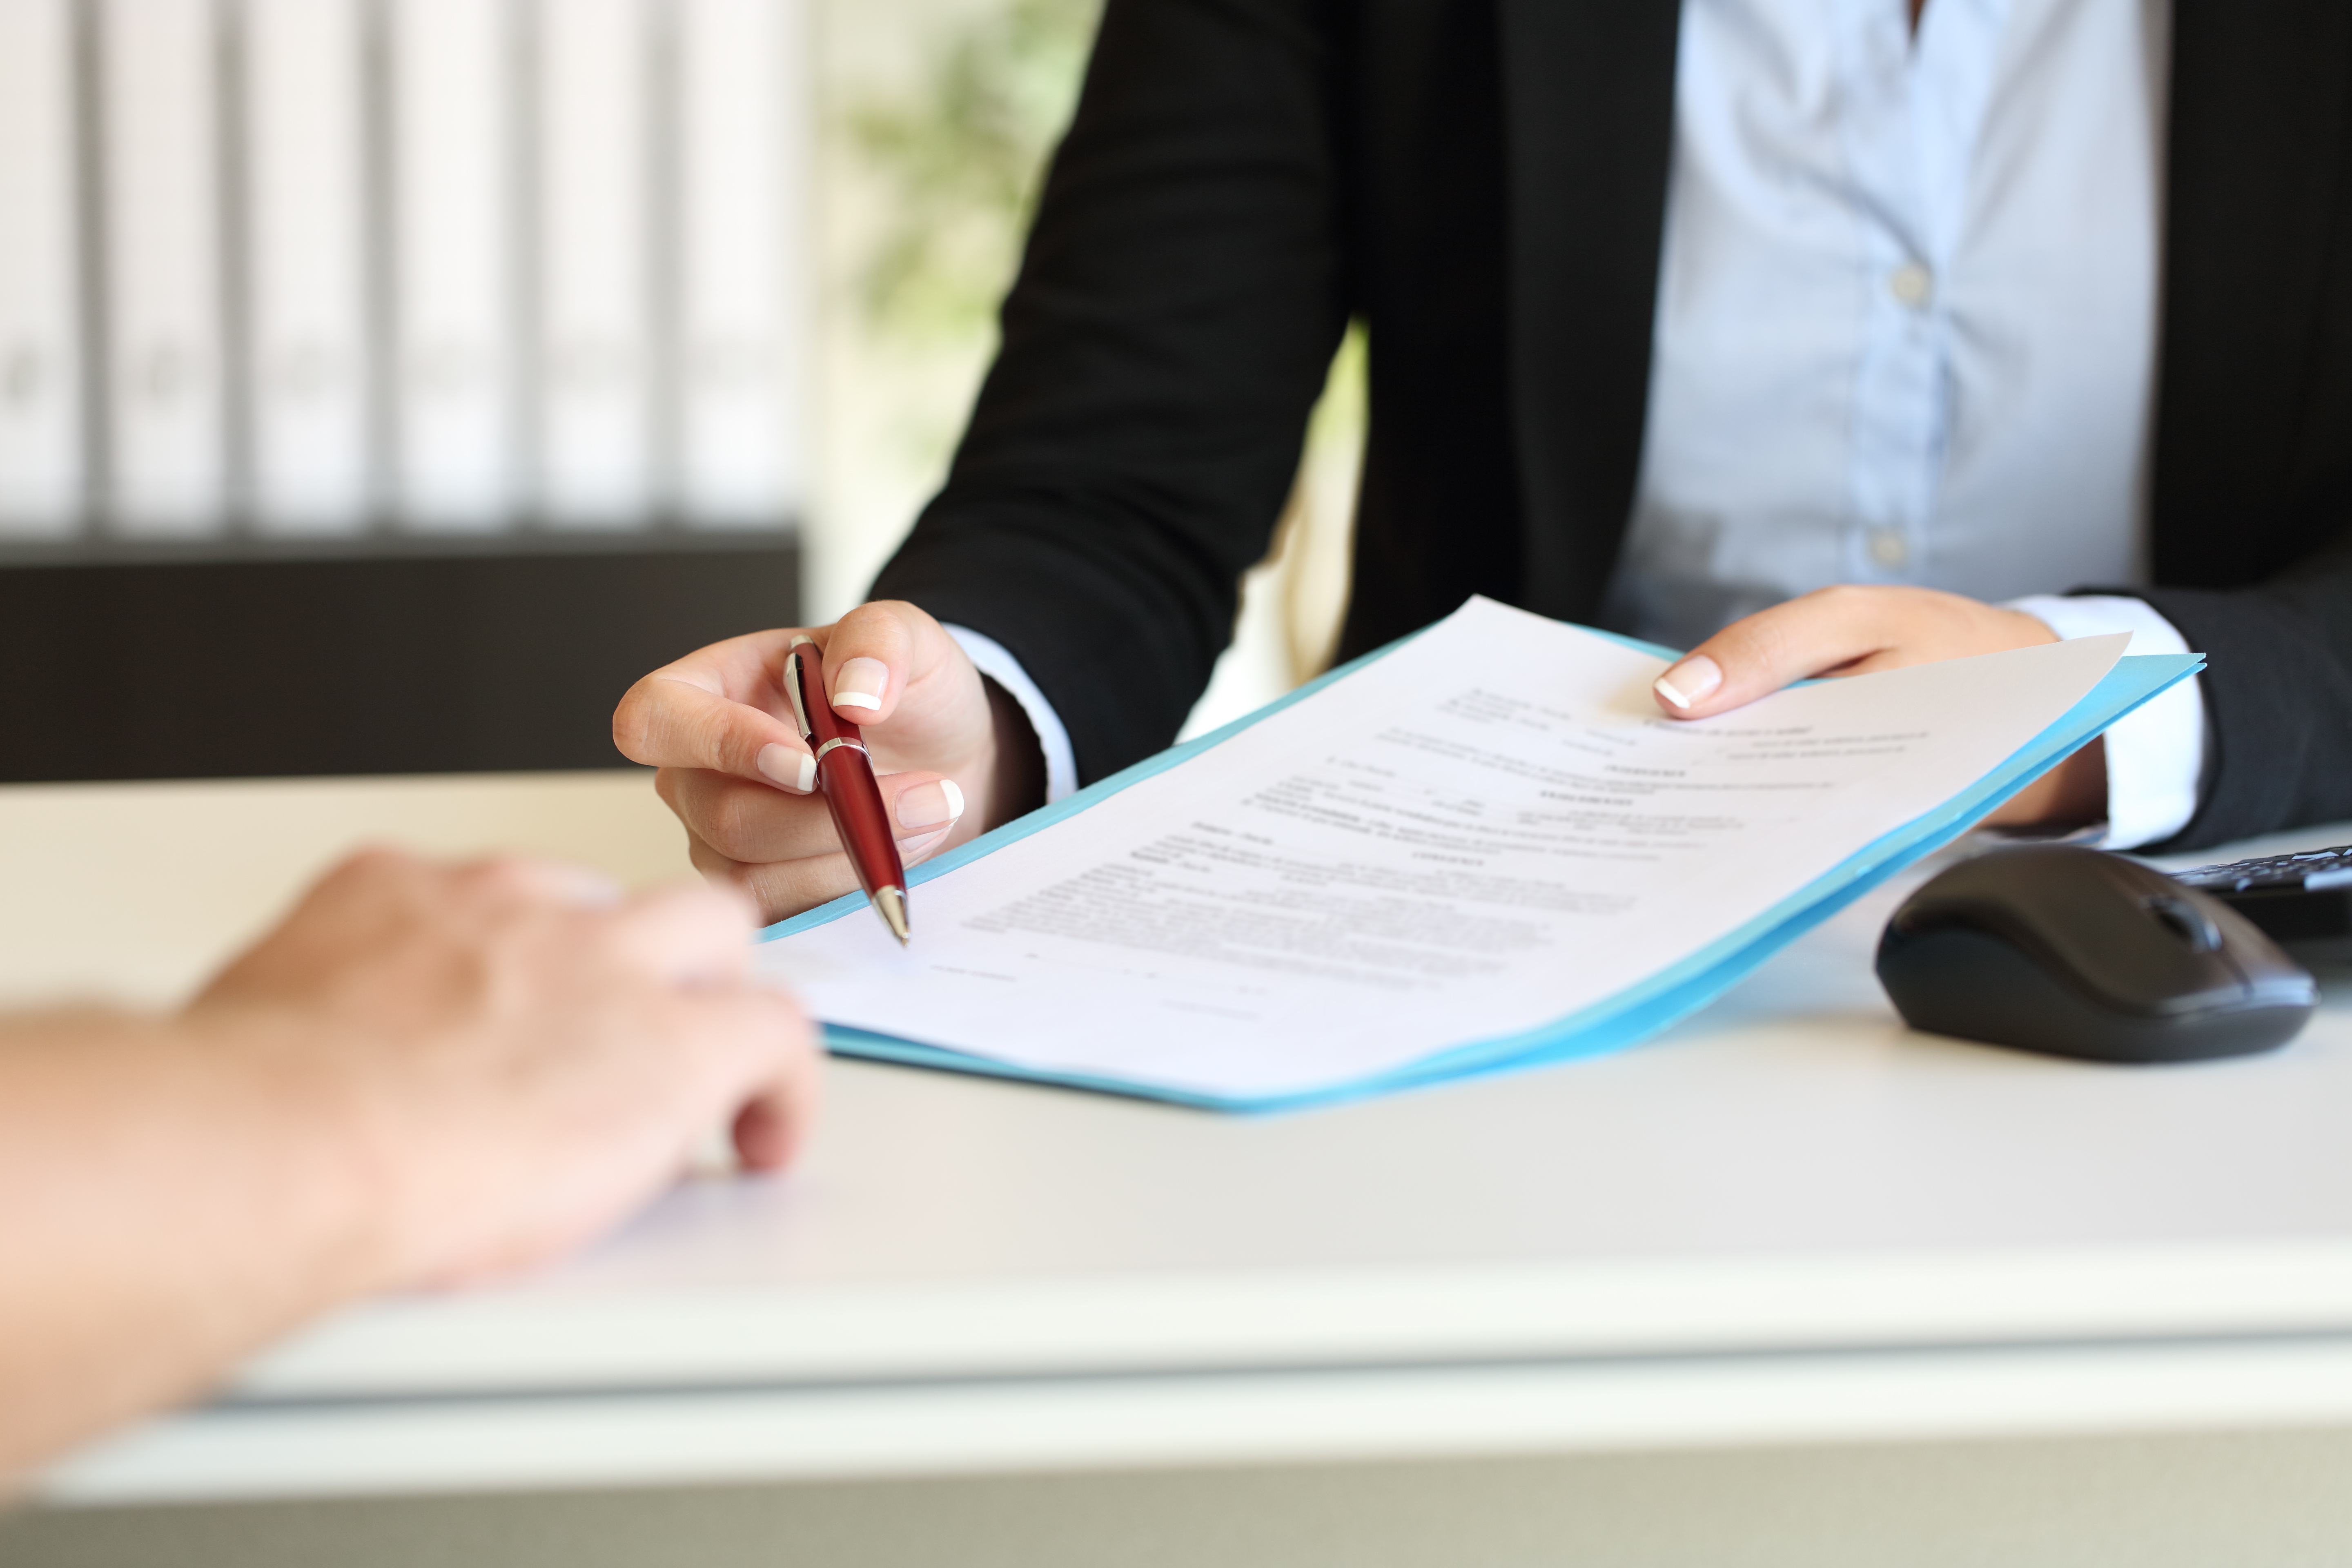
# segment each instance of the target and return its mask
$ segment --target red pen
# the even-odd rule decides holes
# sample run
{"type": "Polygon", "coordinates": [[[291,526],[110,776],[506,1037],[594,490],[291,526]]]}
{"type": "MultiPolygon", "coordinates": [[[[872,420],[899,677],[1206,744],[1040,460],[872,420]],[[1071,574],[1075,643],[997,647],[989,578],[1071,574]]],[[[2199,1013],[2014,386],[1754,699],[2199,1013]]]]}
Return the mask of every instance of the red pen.
{"type": "Polygon", "coordinates": [[[875,910],[903,946],[909,939],[906,876],[897,844],[859,726],[836,716],[828,695],[820,651],[809,637],[795,637],[785,661],[784,682],[800,733],[814,753],[817,786],[825,797],[834,824],[860,883],[875,910]]]}

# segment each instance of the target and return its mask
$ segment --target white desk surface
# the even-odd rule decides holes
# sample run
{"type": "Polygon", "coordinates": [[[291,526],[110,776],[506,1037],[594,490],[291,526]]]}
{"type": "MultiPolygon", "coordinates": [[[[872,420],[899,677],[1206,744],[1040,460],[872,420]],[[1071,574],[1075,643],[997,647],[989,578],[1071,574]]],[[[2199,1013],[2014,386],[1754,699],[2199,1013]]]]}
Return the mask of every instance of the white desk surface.
{"type": "MultiPolygon", "coordinates": [[[[1613,1058],[1313,1112],[1248,1120],[913,1070],[837,1063],[824,1129],[807,1161],[782,1179],[690,1183],[600,1247],[540,1276],[467,1294],[373,1303],[321,1326],[245,1370],[222,1402],[104,1444],[53,1472],[47,1496],[85,1501],[1015,1470],[1044,1468],[2352,1422],[2352,985],[2284,1052],[2246,1061],[2143,1071],[2069,1064],[1906,1034],[1874,986],[1868,957],[1892,890],[1810,936],[1715,1007],[1650,1044],[1613,1058]]],[[[371,835],[457,850],[511,830],[645,881],[683,860],[636,776],[0,791],[0,951],[57,952],[59,973],[152,994],[198,972],[335,846],[371,835]],[[162,966],[100,932],[106,889],[137,886],[173,920],[162,966]],[[222,844],[268,844],[265,869],[222,844]]],[[[16,994],[55,989],[14,960],[0,979],[16,994]]],[[[2352,839],[2351,827],[2292,836],[2296,845],[2352,839]]]]}

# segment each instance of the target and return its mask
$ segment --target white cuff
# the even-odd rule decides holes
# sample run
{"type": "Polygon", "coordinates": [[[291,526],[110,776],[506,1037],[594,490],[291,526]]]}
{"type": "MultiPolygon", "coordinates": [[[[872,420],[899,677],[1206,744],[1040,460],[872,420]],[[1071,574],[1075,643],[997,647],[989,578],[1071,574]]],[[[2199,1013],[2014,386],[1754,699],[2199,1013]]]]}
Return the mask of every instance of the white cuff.
{"type": "MultiPolygon", "coordinates": [[[[2116,722],[2105,732],[2109,820],[2099,847],[2125,850],[2168,838],[2185,827],[2196,811],[2206,757],[2206,718],[2200,678],[2184,679],[2116,722]]],[[[2184,654],[2189,651],[2180,632],[2144,600],[2122,595],[2037,595],[2009,602],[2005,606],[2036,616],[2064,640],[2123,631],[2132,634],[2129,655],[2184,654]]]]}
{"type": "Polygon", "coordinates": [[[962,648],[979,671],[1004,689],[1021,707],[1038,740],[1045,763],[1046,804],[1053,804],[1076,792],[1074,750],[1068,734],[1054,708],[1011,652],[992,638],[961,626],[947,625],[943,627],[962,648]]]}

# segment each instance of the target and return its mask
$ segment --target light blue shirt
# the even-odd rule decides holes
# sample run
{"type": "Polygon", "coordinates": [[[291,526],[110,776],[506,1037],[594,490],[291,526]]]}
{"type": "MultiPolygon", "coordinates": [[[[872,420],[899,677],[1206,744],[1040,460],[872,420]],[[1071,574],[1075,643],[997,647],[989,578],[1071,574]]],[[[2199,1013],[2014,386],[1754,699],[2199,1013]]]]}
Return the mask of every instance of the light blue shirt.
{"type": "MultiPolygon", "coordinates": [[[[1647,432],[1634,514],[1603,623],[1674,647],[1690,647],[1738,617],[1834,582],[1918,584],[1995,601],[2145,579],[2145,496],[2157,340],[2168,0],[1929,0],[1915,38],[1905,0],[1685,0],[1647,432]]],[[[2115,727],[2107,737],[2112,847],[2168,837],[2192,816],[2204,751],[2202,697],[2192,680],[2115,727]]],[[[2185,651],[2179,632],[2136,598],[2020,599],[2063,637],[2128,629],[2137,652],[2185,651]]],[[[1066,731],[1005,649],[950,628],[1028,712],[1047,753],[1050,795],[1076,785],[1066,731]]]]}
{"type": "MultiPolygon", "coordinates": [[[[1928,0],[1915,37],[1905,0],[1685,0],[1646,439],[1632,526],[1603,619],[1615,628],[1682,647],[1752,612],[1831,583],[1919,584],[1997,602],[2088,584],[2145,582],[2145,500],[2157,344],[2168,8],[2164,0],[1928,0]]],[[[2168,837],[2193,815],[2203,748],[2202,699],[2192,681],[2109,733],[2111,846],[2168,837]]],[[[2066,637],[2129,629],[2137,652],[2182,651],[2177,631],[2137,599],[2037,600],[2023,605],[2066,637]]]]}

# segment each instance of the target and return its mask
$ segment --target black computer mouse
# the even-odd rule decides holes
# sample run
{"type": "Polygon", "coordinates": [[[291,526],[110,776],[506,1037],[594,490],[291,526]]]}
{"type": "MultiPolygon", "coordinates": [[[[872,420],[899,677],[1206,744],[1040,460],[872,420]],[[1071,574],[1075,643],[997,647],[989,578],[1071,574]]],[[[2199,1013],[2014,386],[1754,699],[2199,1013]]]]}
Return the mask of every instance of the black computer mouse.
{"type": "Polygon", "coordinates": [[[2117,1063],[2179,1062],[2253,1053],[2284,1044],[2301,1030],[2317,1002],[2315,983],[2256,927],[2224,905],[2135,861],[2076,847],[2042,846],[1997,851],[1963,862],[1929,879],[1901,906],[1885,929],[1877,952],[1876,973],[1904,1019],[1914,1028],[2061,1056],[2117,1063]]]}

